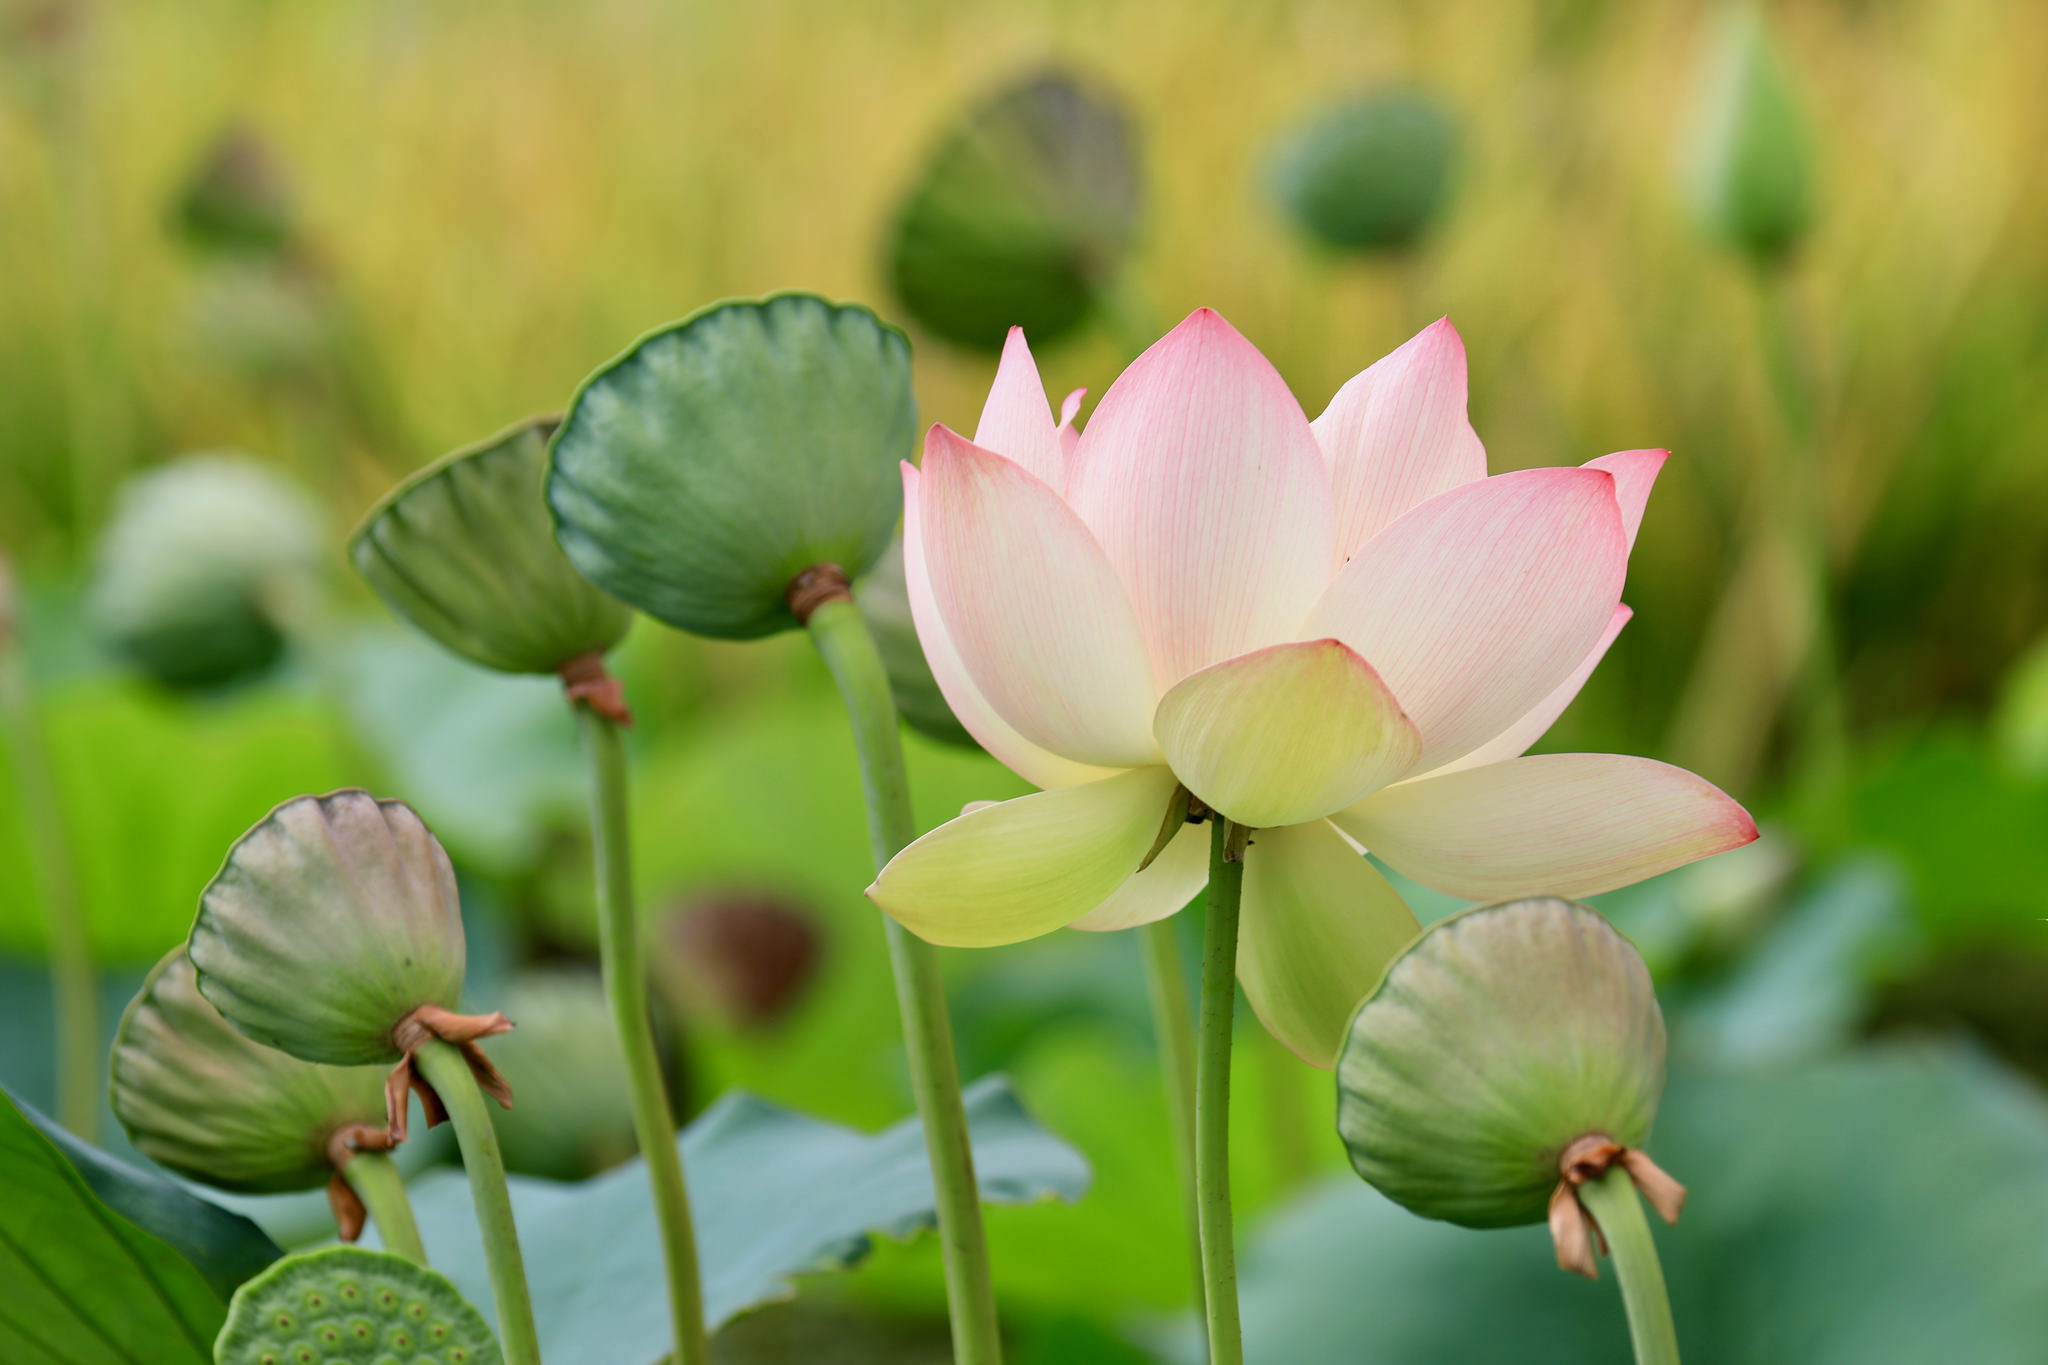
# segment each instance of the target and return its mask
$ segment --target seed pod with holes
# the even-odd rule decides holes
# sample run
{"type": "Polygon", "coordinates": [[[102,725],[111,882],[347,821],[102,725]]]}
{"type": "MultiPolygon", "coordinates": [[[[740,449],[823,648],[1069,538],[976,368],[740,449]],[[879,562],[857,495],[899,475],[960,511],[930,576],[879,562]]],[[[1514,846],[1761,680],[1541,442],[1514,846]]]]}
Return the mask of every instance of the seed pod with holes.
{"type": "Polygon", "coordinates": [[[555,418],[531,420],[481,444],[453,453],[399,485],[370,512],[350,542],[354,566],[393,610],[456,654],[490,669],[516,673],[559,673],[601,664],[602,656],[622,639],[631,622],[631,610],[587,581],[558,547],[543,492],[548,440],[556,428],[555,418]]]}
{"type": "Polygon", "coordinates": [[[1420,1215],[1484,1229],[1551,1220],[1567,1269],[1589,1270],[1575,1195],[1577,1186],[1621,1164],[1661,1211],[1674,1218],[1683,1192],[1642,1155],[1665,1081],[1665,1030],[1648,971],[1633,946],[1592,909],[1556,898],[1536,898],[1473,909],[1431,926],[1393,965],[1354,1014],[1338,1062],[1338,1128],[1356,1170],[1385,1195],[1420,1215]]]}
{"type": "Polygon", "coordinates": [[[800,624],[787,598],[793,581],[807,570],[830,564],[843,579],[862,576],[886,551],[902,509],[899,462],[915,453],[916,419],[906,338],[867,309],[799,293],[718,304],[646,337],[583,383],[553,440],[547,492],[562,547],[585,575],[615,597],[676,627],[706,636],[738,639],[765,636],[800,624]]]}
{"type": "Polygon", "coordinates": [[[212,1355],[218,1365],[453,1365],[503,1365],[502,1348],[479,1312],[444,1275],[392,1254],[353,1247],[322,1249],[286,1256],[243,1284],[235,1293],[212,1355]]]}

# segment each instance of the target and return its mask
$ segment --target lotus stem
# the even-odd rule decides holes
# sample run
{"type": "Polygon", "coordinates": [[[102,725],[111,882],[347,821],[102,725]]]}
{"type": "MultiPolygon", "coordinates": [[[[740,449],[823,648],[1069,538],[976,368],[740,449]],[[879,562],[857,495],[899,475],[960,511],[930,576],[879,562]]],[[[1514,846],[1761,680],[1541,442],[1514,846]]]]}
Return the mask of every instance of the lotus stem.
{"type": "Polygon", "coordinates": [[[1144,951],[1148,990],[1164,1077],[1177,1171],[1183,1199],[1197,1313],[1203,1313],[1205,1294],[1195,1176],[1195,1114],[1196,1062],[1193,1017],[1174,918],[1170,917],[1144,925],[1139,931],[1144,951]]]}
{"type": "Polygon", "coordinates": [[[424,1266],[429,1262],[402,1176],[392,1159],[383,1152],[357,1151],[341,1166],[341,1174],[367,1210],[385,1250],[424,1266]]]}
{"type": "Polygon", "coordinates": [[[498,1138],[470,1063],[459,1046],[431,1037],[416,1050],[416,1065],[440,1098],[455,1129],[472,1195],[496,1306],[497,1326],[507,1365],[540,1365],[538,1336],[498,1138]]]}
{"type": "Polygon", "coordinates": [[[1619,1279],[1637,1365],[1679,1365],[1680,1359],[1674,1322],[1664,1279],[1651,1231],[1634,1185],[1627,1171],[1618,1162],[1607,1173],[1578,1187],[1578,1197],[1592,1215],[1606,1238],[1619,1279]]]}
{"type": "Polygon", "coordinates": [[[1237,1293],[1229,1162],[1229,1090],[1236,982],[1235,971],[1246,830],[1218,816],[1213,823],[1201,986],[1196,1103],[1196,1184],[1210,1365],[1242,1365],[1243,1357],[1237,1293]]]}
{"type": "MultiPolygon", "coordinates": [[[[934,1184],[955,1358],[959,1365],[998,1365],[1001,1343],[978,1193],[945,996],[934,949],[884,915],[914,1095],[922,1121],[934,1184]]],[[[850,596],[842,593],[816,605],[803,617],[810,636],[838,685],[849,716],[860,763],[874,863],[878,870],[916,836],[898,721],[885,670],[870,631],[850,596]]]]}
{"type": "Polygon", "coordinates": [[[62,1126],[86,1142],[95,1141],[101,1102],[100,1069],[102,1055],[97,981],[89,932],[76,882],[72,851],[31,682],[18,646],[0,637],[0,707],[24,819],[28,822],[42,887],[54,1004],[57,1074],[56,1115],[62,1126]]]}
{"type": "Polygon", "coordinates": [[[675,1348],[674,1365],[704,1365],[711,1357],[704,1319],[700,1268],[686,1178],[676,1137],[674,1114],[663,1078],[649,1011],[645,971],[631,885],[629,816],[625,757],[619,725],[587,704],[575,707],[590,762],[593,793],[592,810],[603,978],[627,1070],[638,1146],[645,1160],[664,1251],[675,1348]]]}

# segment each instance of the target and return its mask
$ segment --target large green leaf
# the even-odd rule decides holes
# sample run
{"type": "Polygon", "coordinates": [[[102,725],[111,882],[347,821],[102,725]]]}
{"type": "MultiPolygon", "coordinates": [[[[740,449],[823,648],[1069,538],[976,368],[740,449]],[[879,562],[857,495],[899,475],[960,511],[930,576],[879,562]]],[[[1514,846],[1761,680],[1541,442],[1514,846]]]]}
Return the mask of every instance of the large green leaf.
{"type": "MultiPolygon", "coordinates": [[[[1691,1188],[1681,1223],[1657,1231],[1687,1365],[1867,1365],[1871,1362],[1969,1361],[1969,1365],[2036,1365],[2048,1333],[2048,1107],[2034,1089],[1990,1062],[1956,1049],[1879,1050],[1767,1073],[1674,1076],[1653,1144],[1659,1162],[1691,1188]]],[[[1244,1262],[1242,1278],[1247,1360],[1255,1365],[1513,1360],[1518,1365],[1563,1365],[1628,1359],[1627,1335],[1611,1272],[1596,1286],[1557,1271],[1545,1228],[1479,1233],[1411,1217],[1360,1183],[1322,1187],[1265,1226],[1244,1262]]],[[[1193,1330],[1180,1330],[1173,1358],[1200,1359],[1193,1330]]]]}
{"type": "Polygon", "coordinates": [[[226,1314],[225,1304],[198,1270],[163,1241],[112,1210],[50,1140],[5,1096],[0,1094],[0,1287],[0,1359],[11,1365],[207,1365],[211,1343],[226,1314]]]}
{"type": "MultiPolygon", "coordinates": [[[[707,1320],[715,1327],[754,1305],[791,1295],[796,1275],[852,1267],[868,1255],[875,1232],[905,1238],[936,1223],[922,1130],[913,1118],[872,1136],[792,1112],[745,1095],[732,1093],[690,1125],[682,1140],[704,1273],[707,1320]]],[[[637,1160],[579,1185],[514,1178],[513,1199],[548,1365],[651,1365],[671,1348],[661,1253],[641,1162],[637,1160]]],[[[1076,1151],[1036,1125],[1003,1078],[991,1076],[968,1088],[966,1103],[983,1199],[1012,1204],[1080,1196],[1089,1181],[1087,1163],[1076,1151]]],[[[449,1171],[420,1180],[412,1197],[432,1263],[480,1306],[492,1300],[465,1179],[449,1171]]]]}

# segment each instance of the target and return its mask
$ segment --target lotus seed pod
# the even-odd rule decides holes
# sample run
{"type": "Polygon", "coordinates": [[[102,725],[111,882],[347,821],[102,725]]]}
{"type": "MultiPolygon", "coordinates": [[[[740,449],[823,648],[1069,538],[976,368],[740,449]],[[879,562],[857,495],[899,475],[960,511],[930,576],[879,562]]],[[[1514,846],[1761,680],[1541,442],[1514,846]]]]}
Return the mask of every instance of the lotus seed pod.
{"type": "Polygon", "coordinates": [[[256,1194],[306,1189],[329,1183],[335,1173],[329,1140],[346,1129],[381,1126],[386,1111],[382,1067],[333,1067],[307,1062],[255,1042],[233,1028],[199,992],[194,970],[182,945],[160,960],[126,1009],[114,1039],[110,1061],[112,1109],[139,1152],[175,1172],[218,1188],[256,1194]]]}
{"type": "Polygon", "coordinates": [[[203,251],[268,256],[284,252],[292,243],[295,217],[291,185],[272,148],[250,128],[232,124],[218,135],[194,169],[179,198],[176,213],[177,225],[191,245],[203,251]]]}
{"type": "Polygon", "coordinates": [[[552,418],[528,421],[496,437],[448,456],[405,481],[370,512],[350,543],[354,566],[395,612],[455,653],[493,670],[516,673],[556,673],[578,660],[596,660],[619,642],[631,624],[631,610],[584,579],[557,544],[544,493],[548,440],[557,426],[552,418]]]}
{"type": "Polygon", "coordinates": [[[895,294],[920,325],[949,342],[989,352],[1000,351],[1011,326],[1021,326],[1041,348],[1085,323],[1111,290],[1135,238],[1141,198],[1134,136],[1120,103],[1055,70],[1033,77],[978,106],[944,137],[899,212],[889,247],[888,269],[895,294]]]}
{"type": "Polygon", "coordinates": [[[1338,1061],[1338,1128],[1356,1171],[1384,1194],[1417,1214],[1474,1227],[1501,1227],[1544,1220],[1563,1176],[1560,1160],[1581,1139],[1600,1136],[1621,1149],[1637,1149],[1648,1136],[1665,1080],[1665,1030],[1648,971],[1633,947],[1594,910],[1561,899],[1537,898],[1472,909],[1432,925],[1392,965],[1352,1018],[1338,1061]]]}
{"type": "Polygon", "coordinates": [[[341,1246],[286,1256],[244,1283],[235,1293],[214,1348],[215,1365],[503,1365],[500,1347],[485,1320],[444,1275],[391,1253],[341,1246]]]}
{"type": "Polygon", "coordinates": [[[718,305],[647,337],[584,383],[554,439],[547,490],[562,547],[587,577],[615,597],[676,627],[713,638],[755,638],[799,625],[785,596],[799,573],[827,563],[858,578],[885,552],[901,512],[900,461],[915,451],[916,423],[907,338],[866,309],[799,293],[718,305]]]}
{"type": "Polygon", "coordinates": [[[1284,140],[1276,150],[1272,183],[1281,206],[1304,233],[1326,246],[1341,251],[1397,251],[1414,245],[1448,202],[1456,166],[1458,135],[1452,116],[1436,98],[1422,91],[1399,90],[1371,93],[1326,110],[1284,140]]]}
{"type": "Polygon", "coordinates": [[[868,575],[854,587],[855,599],[870,627],[883,662],[898,712],[913,729],[941,742],[973,748],[979,745],[952,713],[929,667],[911,613],[906,585],[902,541],[899,535],[868,575]]]}
{"type": "Polygon", "coordinates": [[[1728,9],[1705,75],[1694,119],[1689,174],[1691,203],[1706,229],[1760,263],[1782,258],[1802,240],[1812,219],[1815,175],[1809,130],[1788,71],[1759,10],[1744,3],[1728,9]]]}
{"type": "Polygon", "coordinates": [[[495,1046],[493,1059],[520,1097],[520,1105],[496,1119],[496,1127],[508,1170],[559,1180],[582,1180],[633,1157],[637,1144],[628,1079],[610,1008],[595,975],[556,970],[515,979],[506,992],[506,1006],[521,1026],[495,1046]]]}
{"type": "Polygon", "coordinates": [[[262,671],[284,650],[283,616],[306,589],[318,562],[320,536],[316,515],[297,490],[267,468],[243,456],[193,455],[132,478],[122,487],[113,519],[101,537],[90,608],[97,629],[119,655],[168,687],[201,687],[225,683],[262,671]]]}

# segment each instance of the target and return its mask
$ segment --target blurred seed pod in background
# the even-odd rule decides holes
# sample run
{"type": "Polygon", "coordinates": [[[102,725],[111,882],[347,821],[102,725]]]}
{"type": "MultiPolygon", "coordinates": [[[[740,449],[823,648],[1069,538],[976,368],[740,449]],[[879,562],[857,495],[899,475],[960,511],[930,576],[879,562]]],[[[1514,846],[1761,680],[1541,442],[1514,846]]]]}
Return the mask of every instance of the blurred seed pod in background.
{"type": "Polygon", "coordinates": [[[191,455],[134,476],[121,487],[113,517],[100,536],[89,609],[96,630],[118,656],[166,687],[201,688],[234,682],[268,670],[282,655],[294,616],[306,608],[317,577],[321,537],[317,516],[297,487],[266,466],[240,454],[191,455]]]}
{"type": "Polygon", "coordinates": [[[1779,260],[1795,249],[1808,230],[1814,213],[1816,168],[1810,130],[1790,72],[1760,8],[1744,3],[1730,6],[1720,15],[1691,120],[1686,172],[1689,203],[1705,230],[1761,264],[1779,260]]]}
{"type": "Polygon", "coordinates": [[[604,654],[621,640],[631,625],[632,611],[585,579],[558,546],[544,494],[548,441],[557,427],[557,418],[529,420],[494,438],[447,456],[403,482],[372,509],[349,543],[356,568],[392,610],[448,649],[484,667],[511,673],[552,674],[579,657],[604,654]]]}
{"type": "Polygon", "coordinates": [[[748,639],[798,627],[787,598],[793,579],[814,566],[834,564],[851,580],[866,574],[887,549],[902,509],[900,462],[915,455],[917,427],[907,338],[863,306],[831,303],[812,294],[786,294],[718,304],[651,334],[585,381],[553,439],[547,491],[562,548],[587,577],[616,598],[680,629],[717,638],[748,639]]]}
{"type": "Polygon", "coordinates": [[[1012,325],[1023,326],[1035,346],[1047,346],[1086,323],[1112,293],[1136,235],[1141,194],[1135,134],[1120,101],[1056,69],[1035,75],[981,102],[945,134],[897,213],[887,248],[887,271],[895,295],[920,327],[953,344],[996,353],[1012,325]]]}
{"type": "Polygon", "coordinates": [[[182,945],[157,963],[121,1018],[110,1056],[112,1111],[139,1152],[175,1172],[216,1188],[249,1193],[272,1193],[308,1189],[327,1184],[335,1173],[327,1145],[336,1131],[356,1125],[380,1127],[386,1114],[382,1067],[336,1067],[307,1062],[253,1041],[234,1028],[199,992],[194,970],[182,945]]]}
{"type": "Polygon", "coordinates": [[[1272,190],[1292,222],[1312,240],[1339,252],[1394,252],[1413,247],[1443,211],[1451,195],[1458,158],[1458,128],[1451,113],[1438,97],[1420,89],[1394,89],[1368,93],[1335,105],[1305,122],[1275,145],[1271,165],[1272,190]]]}
{"type": "Polygon", "coordinates": [[[517,1106],[494,1118],[508,1170],[562,1181],[587,1178],[633,1157],[637,1146],[626,1068],[608,1004],[596,974],[560,969],[523,974],[509,983],[504,993],[508,1012],[519,1020],[519,1028],[493,1045],[493,1060],[520,1098],[517,1106]]]}
{"type": "Polygon", "coordinates": [[[664,988],[688,1020],[718,1026],[764,1031],[779,1024],[797,1008],[817,975],[823,944],[816,917],[802,907],[765,892],[725,892],[698,897],[678,905],[662,919],[656,963],[664,988]]]}
{"type": "Polygon", "coordinates": [[[174,224],[182,238],[203,252],[271,257],[284,254],[293,246],[296,229],[295,193],[283,165],[268,143],[250,126],[230,122],[209,144],[178,193],[174,209],[174,224]]]}
{"type": "Polygon", "coordinates": [[[950,744],[977,749],[979,744],[951,712],[925,657],[912,615],[907,593],[902,540],[900,533],[871,571],[854,588],[856,601],[866,618],[888,674],[892,695],[903,720],[925,736],[950,744]]]}

